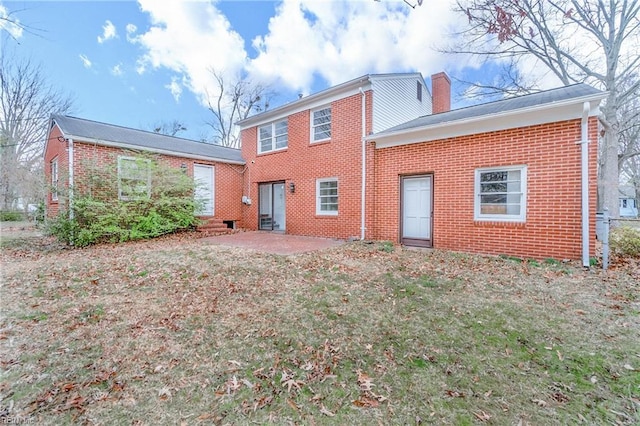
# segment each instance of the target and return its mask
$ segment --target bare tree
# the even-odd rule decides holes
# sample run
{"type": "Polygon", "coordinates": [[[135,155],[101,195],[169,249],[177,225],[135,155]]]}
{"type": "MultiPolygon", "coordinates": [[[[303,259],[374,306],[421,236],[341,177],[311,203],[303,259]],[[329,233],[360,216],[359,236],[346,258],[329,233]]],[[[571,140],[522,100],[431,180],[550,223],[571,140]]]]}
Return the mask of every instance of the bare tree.
{"type": "Polygon", "coordinates": [[[0,57],[0,180],[0,209],[13,208],[18,199],[27,195],[26,186],[34,184],[26,181],[25,177],[40,179],[41,186],[43,177],[39,174],[42,169],[43,153],[47,131],[47,123],[52,113],[69,113],[72,106],[72,98],[58,91],[48,84],[39,66],[28,60],[23,60],[13,57],[9,58],[5,51],[0,57]]]}
{"type": "MultiPolygon", "coordinates": [[[[640,85],[638,47],[640,40],[640,2],[627,0],[457,0],[457,10],[467,16],[469,25],[456,35],[462,41],[444,50],[450,53],[460,53],[474,55],[484,61],[503,64],[507,70],[523,70],[526,63],[531,68],[531,59],[565,85],[581,82],[592,84],[608,92],[607,97],[601,108],[601,121],[605,130],[600,149],[598,190],[600,207],[607,207],[614,217],[618,217],[619,135],[621,126],[620,107],[629,101],[640,85]],[[623,89],[620,84],[623,80],[632,82],[623,89]]],[[[484,89],[492,91],[505,89],[507,93],[519,93],[533,91],[540,82],[528,80],[523,74],[514,74],[503,80],[504,85],[479,85],[484,89]]]]}
{"type": "Polygon", "coordinates": [[[187,130],[186,125],[175,119],[171,121],[164,121],[164,120],[156,122],[152,127],[152,132],[170,136],[176,136],[180,132],[187,130]]]}
{"type": "Polygon", "coordinates": [[[271,95],[264,86],[252,83],[246,79],[238,79],[231,81],[225,81],[223,74],[211,68],[210,72],[216,83],[217,94],[207,93],[207,102],[209,111],[213,114],[213,118],[206,123],[214,130],[214,143],[228,147],[240,148],[240,141],[238,132],[235,125],[237,121],[247,118],[253,112],[258,112],[268,109],[271,95]]]}
{"type": "Polygon", "coordinates": [[[621,182],[634,187],[635,193],[636,205],[640,204],[640,89],[636,91],[636,95],[632,96],[629,101],[622,105],[620,112],[621,120],[621,127],[619,133],[619,140],[620,144],[619,155],[619,164],[621,176],[621,182]]]}

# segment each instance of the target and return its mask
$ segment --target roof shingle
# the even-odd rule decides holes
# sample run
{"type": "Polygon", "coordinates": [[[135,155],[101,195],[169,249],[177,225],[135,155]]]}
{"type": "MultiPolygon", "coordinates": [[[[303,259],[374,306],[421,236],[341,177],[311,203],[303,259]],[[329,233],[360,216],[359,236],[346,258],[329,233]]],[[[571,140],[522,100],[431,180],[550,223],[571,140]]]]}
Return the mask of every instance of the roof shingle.
{"type": "Polygon", "coordinates": [[[106,145],[125,145],[151,151],[166,153],[180,156],[206,158],[226,162],[244,164],[240,150],[213,144],[205,143],[177,137],[113,125],[74,117],[59,115],[53,115],[52,120],[58,125],[65,136],[81,140],[87,140],[101,142],[106,145]]]}

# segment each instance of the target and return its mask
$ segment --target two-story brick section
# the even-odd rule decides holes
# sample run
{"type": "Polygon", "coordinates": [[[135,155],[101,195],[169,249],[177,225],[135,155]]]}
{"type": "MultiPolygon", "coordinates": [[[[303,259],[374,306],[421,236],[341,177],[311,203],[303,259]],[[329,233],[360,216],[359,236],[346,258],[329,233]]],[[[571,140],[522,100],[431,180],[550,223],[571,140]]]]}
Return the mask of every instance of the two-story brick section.
{"type": "Polygon", "coordinates": [[[589,86],[582,84],[450,111],[450,81],[444,72],[432,76],[432,98],[426,90],[421,74],[368,75],[241,121],[242,155],[248,165],[243,189],[252,202],[243,209],[243,225],[251,229],[281,230],[289,233],[330,237],[388,240],[406,245],[537,258],[582,259],[587,266],[595,244],[595,226],[598,105],[605,94],[589,86]]]}
{"type": "MultiPolygon", "coordinates": [[[[69,144],[76,146],[74,158],[103,155],[97,151],[137,147],[159,153],[192,175],[206,172],[202,166],[210,166],[213,173],[200,178],[210,180],[216,208],[209,215],[246,229],[345,239],[388,240],[406,245],[535,258],[580,259],[588,266],[595,244],[596,175],[599,103],[606,94],[587,85],[580,84],[451,111],[451,82],[444,72],[431,76],[432,95],[420,73],[366,75],[240,121],[242,152],[215,146],[209,154],[199,145],[173,144],[171,150],[155,148],[156,143],[172,143],[171,138],[161,141],[145,137],[143,143],[130,142],[141,136],[131,129],[121,147],[108,136],[90,138],[90,129],[80,136],[64,130],[68,117],[55,118],[45,156],[48,180],[68,168],[69,144]],[[197,154],[179,147],[183,145],[197,150],[197,154]]],[[[55,201],[49,198],[49,211],[55,211],[55,201]]]]}

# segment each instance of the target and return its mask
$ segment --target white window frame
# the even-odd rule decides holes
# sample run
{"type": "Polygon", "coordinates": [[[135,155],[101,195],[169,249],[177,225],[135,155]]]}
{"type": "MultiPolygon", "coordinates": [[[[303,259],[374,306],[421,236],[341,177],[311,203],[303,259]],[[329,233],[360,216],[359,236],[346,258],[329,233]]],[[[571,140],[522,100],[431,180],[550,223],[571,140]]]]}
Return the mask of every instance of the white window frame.
{"type": "Polygon", "coordinates": [[[257,133],[257,151],[259,154],[264,153],[276,151],[284,150],[288,148],[288,119],[284,119],[271,123],[260,126],[258,126],[257,133]],[[262,141],[260,133],[261,128],[270,128],[271,136],[271,145],[270,149],[263,150],[262,145],[262,141]],[[277,125],[282,124],[280,123],[285,123],[286,129],[286,133],[282,134],[276,134],[277,125]],[[281,147],[277,147],[277,140],[278,136],[282,136],[286,136],[286,145],[281,147]]]}
{"type": "Polygon", "coordinates": [[[117,169],[118,175],[118,199],[125,201],[139,200],[142,199],[149,198],[151,193],[151,160],[149,159],[139,158],[127,156],[119,156],[118,159],[117,169]],[[128,161],[132,161],[139,163],[146,164],[146,177],[136,178],[135,179],[145,183],[146,189],[146,195],[135,196],[123,195],[122,190],[122,178],[128,178],[134,181],[134,178],[121,176],[123,172],[122,163],[128,161]]]}
{"type": "Polygon", "coordinates": [[[58,187],[59,181],[58,160],[57,156],[52,159],[50,163],[51,179],[51,197],[52,201],[58,201],[58,187]]]}
{"type": "Polygon", "coordinates": [[[311,143],[313,143],[331,140],[332,134],[331,123],[332,125],[332,110],[331,105],[327,105],[314,109],[310,111],[310,139],[311,143]],[[314,124],[315,118],[315,113],[325,110],[329,110],[329,121],[318,124],[314,124]],[[324,125],[329,125],[329,136],[321,139],[316,139],[315,130],[318,126],[319,127],[324,125]]]}
{"type": "Polygon", "coordinates": [[[338,178],[323,178],[316,180],[316,214],[326,216],[337,216],[339,211],[339,183],[338,178]],[[323,199],[327,197],[332,197],[335,195],[321,195],[320,191],[321,183],[335,182],[336,186],[336,192],[335,197],[338,199],[336,203],[336,210],[323,210],[323,199]]]}
{"type": "Polygon", "coordinates": [[[518,165],[516,166],[507,166],[475,169],[475,185],[474,220],[479,221],[517,222],[526,222],[527,196],[527,165],[518,165]],[[506,196],[520,195],[520,214],[481,213],[481,184],[481,174],[491,172],[510,172],[513,171],[520,171],[520,189],[511,191],[503,192],[506,196]]]}

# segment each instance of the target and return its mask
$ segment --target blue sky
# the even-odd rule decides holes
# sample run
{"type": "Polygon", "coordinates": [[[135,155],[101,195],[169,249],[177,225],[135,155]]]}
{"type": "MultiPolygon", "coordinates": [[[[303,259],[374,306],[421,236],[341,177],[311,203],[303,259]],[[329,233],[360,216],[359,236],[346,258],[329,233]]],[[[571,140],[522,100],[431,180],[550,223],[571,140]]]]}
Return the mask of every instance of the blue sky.
{"type": "Polygon", "coordinates": [[[160,121],[180,120],[189,130],[179,135],[198,140],[210,137],[211,132],[204,122],[212,117],[205,107],[207,94],[215,94],[216,87],[208,70],[216,69],[230,80],[242,75],[268,86],[276,95],[271,107],[297,98],[298,93],[308,94],[368,73],[420,71],[426,78],[442,69],[454,77],[469,78],[480,72],[471,59],[445,57],[432,48],[445,40],[443,36],[466,19],[451,12],[451,1],[426,1],[414,9],[399,1],[348,0],[220,1],[134,0],[128,1],[46,1],[0,0],[0,12],[19,20],[26,30],[19,32],[5,26],[0,37],[3,53],[30,59],[41,64],[49,82],[75,97],[74,116],[125,126],[149,130],[160,121]]]}

